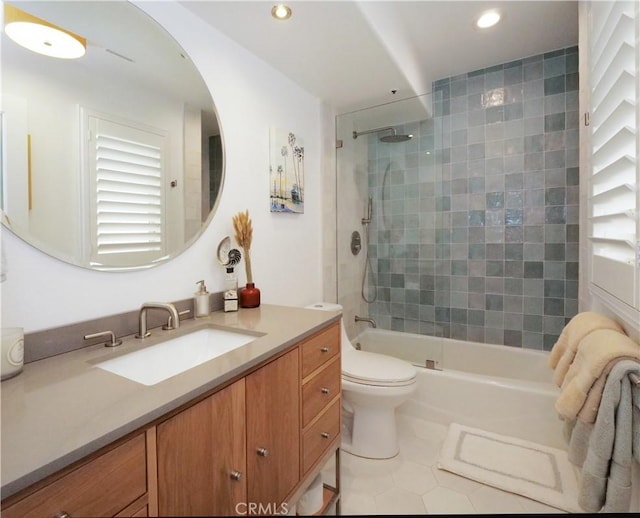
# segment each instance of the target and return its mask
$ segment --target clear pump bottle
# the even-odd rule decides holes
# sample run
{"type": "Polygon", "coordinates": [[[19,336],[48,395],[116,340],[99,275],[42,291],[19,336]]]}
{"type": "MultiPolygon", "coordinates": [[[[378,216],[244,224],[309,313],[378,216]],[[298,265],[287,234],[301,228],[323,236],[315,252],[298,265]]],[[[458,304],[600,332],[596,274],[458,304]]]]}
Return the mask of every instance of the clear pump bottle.
{"type": "Polygon", "coordinates": [[[205,285],[204,280],[201,280],[196,283],[199,287],[198,291],[194,295],[194,312],[196,318],[208,317],[210,313],[210,297],[205,285]]]}

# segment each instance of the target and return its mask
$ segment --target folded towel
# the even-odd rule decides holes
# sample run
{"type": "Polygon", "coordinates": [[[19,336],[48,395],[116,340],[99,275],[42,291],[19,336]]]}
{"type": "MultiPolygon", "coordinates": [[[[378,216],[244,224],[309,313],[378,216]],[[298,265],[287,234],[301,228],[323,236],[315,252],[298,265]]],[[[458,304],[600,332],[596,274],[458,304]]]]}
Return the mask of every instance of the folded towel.
{"type": "Polygon", "coordinates": [[[640,345],[626,335],[610,329],[601,329],[590,332],[580,343],[574,359],[563,381],[559,395],[556,401],[555,408],[561,417],[568,420],[576,419],[578,413],[585,403],[588,393],[598,378],[602,375],[609,362],[616,359],[629,358],[640,361],[640,345]]]}
{"type": "Polygon", "coordinates": [[[623,328],[617,323],[611,319],[598,313],[592,312],[582,312],[574,316],[564,328],[552,349],[548,361],[549,368],[555,369],[553,379],[557,386],[561,386],[565,376],[573,361],[580,342],[583,338],[595,330],[600,329],[609,329],[624,333],[623,328]]]}

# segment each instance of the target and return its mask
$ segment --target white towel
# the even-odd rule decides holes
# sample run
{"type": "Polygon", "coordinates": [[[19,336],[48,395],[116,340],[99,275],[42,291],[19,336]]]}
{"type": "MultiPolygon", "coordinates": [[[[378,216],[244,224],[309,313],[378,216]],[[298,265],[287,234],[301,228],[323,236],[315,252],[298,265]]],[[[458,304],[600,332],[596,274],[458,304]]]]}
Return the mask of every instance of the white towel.
{"type": "Polygon", "coordinates": [[[314,479],[300,499],[297,503],[297,515],[313,515],[321,509],[323,504],[323,485],[321,472],[314,479]]]}
{"type": "Polygon", "coordinates": [[[554,407],[562,418],[568,420],[575,419],[587,399],[589,393],[598,378],[600,378],[610,362],[617,359],[630,358],[640,362],[640,345],[626,335],[610,329],[596,329],[583,338],[578,346],[576,355],[563,381],[560,392],[554,407]]]}
{"type": "Polygon", "coordinates": [[[624,334],[623,328],[616,322],[605,316],[598,313],[588,311],[579,313],[572,318],[569,323],[565,326],[558,339],[551,350],[548,362],[549,367],[554,369],[553,379],[557,386],[562,386],[565,377],[573,362],[581,341],[591,333],[600,329],[609,329],[617,331],[624,334]]]}

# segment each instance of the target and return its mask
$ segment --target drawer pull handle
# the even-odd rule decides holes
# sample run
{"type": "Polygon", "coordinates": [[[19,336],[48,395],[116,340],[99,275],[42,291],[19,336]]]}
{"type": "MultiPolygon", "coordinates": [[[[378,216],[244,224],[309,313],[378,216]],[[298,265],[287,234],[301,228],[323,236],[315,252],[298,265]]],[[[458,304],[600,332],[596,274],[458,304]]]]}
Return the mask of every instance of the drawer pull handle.
{"type": "Polygon", "coordinates": [[[54,515],[54,518],[73,518],[65,511],[60,511],[54,515]]]}
{"type": "Polygon", "coordinates": [[[234,470],[230,473],[230,475],[231,479],[235,481],[240,481],[242,477],[242,473],[238,471],[234,470]]]}
{"type": "Polygon", "coordinates": [[[322,394],[329,394],[330,391],[329,388],[325,387],[322,387],[321,390],[322,394]]]}
{"type": "Polygon", "coordinates": [[[326,432],[322,432],[321,435],[324,439],[328,439],[330,436],[330,434],[326,432]]]}
{"type": "Polygon", "coordinates": [[[321,349],[320,349],[322,353],[328,353],[330,351],[329,347],[323,346],[325,347],[321,347],[321,349]]]}
{"type": "Polygon", "coordinates": [[[267,457],[269,453],[267,449],[265,448],[258,448],[257,451],[258,456],[267,457]]]}

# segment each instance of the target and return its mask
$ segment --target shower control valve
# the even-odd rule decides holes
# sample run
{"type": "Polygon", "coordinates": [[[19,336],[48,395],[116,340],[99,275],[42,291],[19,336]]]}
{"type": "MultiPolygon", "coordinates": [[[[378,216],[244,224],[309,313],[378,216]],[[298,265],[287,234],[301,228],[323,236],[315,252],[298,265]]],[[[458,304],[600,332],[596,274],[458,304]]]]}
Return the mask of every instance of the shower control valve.
{"type": "Polygon", "coordinates": [[[362,247],[362,241],[360,233],[358,231],[354,231],[351,236],[351,251],[354,256],[357,255],[360,251],[362,247]]]}

